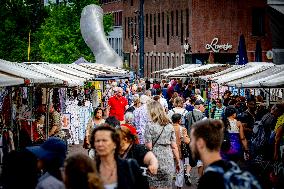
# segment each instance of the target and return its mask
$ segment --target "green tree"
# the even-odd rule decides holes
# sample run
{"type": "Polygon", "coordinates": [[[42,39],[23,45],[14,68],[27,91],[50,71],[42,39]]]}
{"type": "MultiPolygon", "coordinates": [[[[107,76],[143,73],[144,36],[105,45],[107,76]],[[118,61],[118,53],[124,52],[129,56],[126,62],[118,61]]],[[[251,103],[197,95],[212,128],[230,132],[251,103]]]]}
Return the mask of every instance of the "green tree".
{"type": "MultiPolygon", "coordinates": [[[[0,58],[12,61],[27,61],[28,55],[27,56],[28,42],[29,32],[34,33],[40,26],[44,20],[47,15],[47,12],[41,2],[37,0],[12,0],[1,0],[0,3],[0,58]]],[[[37,46],[34,42],[35,48],[39,50],[38,43],[37,46]]],[[[30,37],[33,38],[33,36],[30,37]]],[[[36,55],[36,53],[33,54],[36,55]]]]}
{"type": "MultiPolygon", "coordinates": [[[[28,61],[28,47],[29,33],[31,33],[31,46],[30,61],[45,61],[59,63],[70,63],[83,56],[86,59],[90,61],[94,61],[94,57],[90,49],[88,48],[83,39],[80,32],[80,17],[82,9],[87,5],[92,4],[98,4],[98,0],[66,0],[62,3],[58,5],[52,5],[44,7],[40,0],[0,0],[0,59],[22,62],[23,61],[28,61]]],[[[106,15],[104,18],[104,28],[107,34],[112,29],[113,21],[112,15],[106,15]]]]}
{"type": "MultiPolygon", "coordinates": [[[[42,57],[45,61],[59,63],[71,63],[83,56],[86,60],[94,62],[95,58],[93,54],[89,48],[85,43],[82,37],[80,30],[80,19],[81,13],[83,9],[86,5],[93,4],[98,4],[98,0],[71,0],[59,5],[50,5],[50,14],[41,28],[36,35],[41,39],[40,46],[40,50],[42,57]]],[[[113,19],[112,15],[104,15],[104,28],[106,33],[111,31],[113,23],[113,19]]]]}

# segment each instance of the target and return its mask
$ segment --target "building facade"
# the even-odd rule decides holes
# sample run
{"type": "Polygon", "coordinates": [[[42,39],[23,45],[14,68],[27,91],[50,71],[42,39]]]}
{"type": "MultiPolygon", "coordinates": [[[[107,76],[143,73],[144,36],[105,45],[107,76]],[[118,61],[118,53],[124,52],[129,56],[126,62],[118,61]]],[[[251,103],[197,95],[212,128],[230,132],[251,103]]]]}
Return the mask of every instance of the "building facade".
{"type": "MultiPolygon", "coordinates": [[[[269,24],[269,17],[267,13],[267,9],[268,5],[266,0],[198,0],[145,0],[144,7],[144,28],[145,50],[144,61],[145,77],[151,77],[151,73],[157,70],[168,68],[173,68],[185,63],[185,51],[187,48],[192,56],[192,63],[203,63],[208,61],[209,55],[213,56],[214,62],[223,63],[235,63],[240,35],[243,34],[245,38],[249,61],[254,61],[254,57],[257,39],[261,41],[263,61],[268,61],[265,55],[267,51],[272,49],[271,34],[269,24]]],[[[104,12],[122,11],[122,25],[121,29],[123,41],[123,57],[125,62],[128,62],[131,69],[137,72],[139,67],[139,0],[106,0],[101,2],[103,3],[104,12]]]]}

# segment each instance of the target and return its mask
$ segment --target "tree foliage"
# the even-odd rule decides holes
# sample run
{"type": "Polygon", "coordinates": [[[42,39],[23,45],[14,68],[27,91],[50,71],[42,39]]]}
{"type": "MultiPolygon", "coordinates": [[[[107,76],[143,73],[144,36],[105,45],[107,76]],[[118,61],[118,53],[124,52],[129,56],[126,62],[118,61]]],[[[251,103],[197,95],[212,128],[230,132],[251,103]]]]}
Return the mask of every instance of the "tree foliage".
{"type": "Polygon", "coordinates": [[[12,61],[27,61],[27,57],[28,40],[29,32],[33,33],[38,29],[43,22],[45,17],[47,16],[47,12],[41,3],[41,1],[35,0],[12,0],[0,0],[0,58],[12,61]]]}
{"type": "MultiPolygon", "coordinates": [[[[84,41],[80,31],[80,18],[82,10],[86,5],[93,4],[98,4],[98,0],[66,0],[60,4],[55,4],[45,7],[34,2],[41,2],[37,0],[26,0],[24,4],[22,0],[14,0],[11,4],[9,0],[0,0],[5,1],[5,5],[10,5],[0,8],[0,19],[5,21],[0,23],[0,58],[13,61],[27,61],[28,35],[29,31],[31,31],[31,61],[44,61],[58,63],[70,63],[83,56],[87,60],[94,61],[94,57],[91,51],[84,41]],[[13,14],[15,10],[19,10],[17,14],[13,14]]],[[[104,15],[104,28],[106,33],[112,30],[113,20],[112,15],[104,15]]]]}

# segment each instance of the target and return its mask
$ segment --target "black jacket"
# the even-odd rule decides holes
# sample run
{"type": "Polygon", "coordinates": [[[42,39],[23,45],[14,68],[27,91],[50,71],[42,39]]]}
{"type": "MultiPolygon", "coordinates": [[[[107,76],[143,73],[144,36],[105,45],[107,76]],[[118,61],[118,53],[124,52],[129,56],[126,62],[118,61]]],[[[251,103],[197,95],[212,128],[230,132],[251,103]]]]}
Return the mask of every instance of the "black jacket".
{"type": "Polygon", "coordinates": [[[117,189],[145,189],[143,179],[142,172],[136,160],[132,159],[125,160],[123,159],[118,158],[117,161],[117,167],[118,181],[118,185],[117,189]]]}

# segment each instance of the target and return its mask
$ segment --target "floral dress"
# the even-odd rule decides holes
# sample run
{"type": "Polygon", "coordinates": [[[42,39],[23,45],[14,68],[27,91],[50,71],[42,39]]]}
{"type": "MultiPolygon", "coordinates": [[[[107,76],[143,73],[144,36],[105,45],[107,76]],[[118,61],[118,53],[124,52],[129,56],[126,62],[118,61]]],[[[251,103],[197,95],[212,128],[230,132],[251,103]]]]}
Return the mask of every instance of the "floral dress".
{"type": "Polygon", "coordinates": [[[151,143],[153,144],[157,139],[161,132],[162,132],[161,136],[153,147],[153,152],[157,158],[158,160],[159,166],[157,175],[153,176],[149,179],[149,183],[150,187],[160,188],[163,187],[172,187],[172,184],[173,176],[175,172],[174,163],[174,159],[172,150],[171,145],[172,142],[176,142],[176,138],[175,133],[173,126],[169,124],[165,126],[161,126],[157,123],[149,122],[146,124],[144,138],[145,136],[145,143],[151,143]],[[164,129],[163,131],[163,127],[165,127],[164,129]]]}

